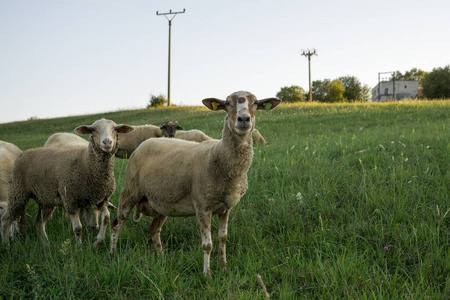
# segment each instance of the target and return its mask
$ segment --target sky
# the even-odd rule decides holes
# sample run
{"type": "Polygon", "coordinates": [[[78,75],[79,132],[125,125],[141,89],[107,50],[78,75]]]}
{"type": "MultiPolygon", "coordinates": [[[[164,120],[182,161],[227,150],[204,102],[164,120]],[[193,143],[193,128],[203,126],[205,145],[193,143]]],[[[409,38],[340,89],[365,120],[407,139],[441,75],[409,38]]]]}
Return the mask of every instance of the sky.
{"type": "Polygon", "coordinates": [[[178,105],[202,105],[200,100],[210,97],[225,99],[229,94],[239,90],[250,91],[259,98],[273,97],[284,86],[299,85],[308,91],[308,59],[300,54],[304,50],[315,48],[318,55],[311,58],[312,80],[334,79],[343,76],[354,76],[372,88],[378,83],[378,72],[399,71],[404,72],[416,67],[428,72],[450,64],[450,0],[413,1],[395,0],[366,1],[362,0],[318,1],[292,0],[229,0],[225,1],[171,0],[0,0],[0,123],[38,118],[48,118],[145,108],[151,95],[167,95],[168,67],[168,22],[164,16],[157,16],[156,11],[162,12],[186,10],[184,14],[178,14],[172,22],[171,89],[171,102],[178,105]]]}

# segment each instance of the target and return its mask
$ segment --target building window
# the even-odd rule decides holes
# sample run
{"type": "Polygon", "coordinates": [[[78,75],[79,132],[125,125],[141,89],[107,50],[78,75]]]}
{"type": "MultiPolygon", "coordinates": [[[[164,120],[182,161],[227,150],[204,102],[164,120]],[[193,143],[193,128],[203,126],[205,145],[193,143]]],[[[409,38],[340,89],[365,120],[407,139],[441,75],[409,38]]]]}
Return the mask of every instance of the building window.
{"type": "Polygon", "coordinates": [[[389,88],[385,88],[384,94],[387,95],[389,94],[389,88]]]}
{"type": "Polygon", "coordinates": [[[407,85],[405,85],[404,88],[407,89],[407,85]]]}

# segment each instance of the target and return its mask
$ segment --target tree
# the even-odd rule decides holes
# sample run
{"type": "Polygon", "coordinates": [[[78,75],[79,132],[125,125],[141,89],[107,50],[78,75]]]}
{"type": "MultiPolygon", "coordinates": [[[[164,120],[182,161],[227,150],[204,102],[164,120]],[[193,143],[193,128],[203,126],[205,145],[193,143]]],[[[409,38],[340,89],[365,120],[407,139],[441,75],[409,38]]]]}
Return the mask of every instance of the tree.
{"type": "Polygon", "coordinates": [[[371,96],[370,97],[370,92],[371,90],[369,86],[365,85],[363,86],[357,77],[353,76],[343,76],[345,77],[340,77],[339,79],[342,83],[344,85],[344,89],[345,89],[343,94],[345,101],[353,102],[358,101],[369,101],[371,96]]]}
{"type": "Polygon", "coordinates": [[[155,108],[163,106],[167,103],[167,98],[166,100],[165,96],[160,94],[159,96],[151,95],[150,98],[149,102],[147,106],[147,108],[155,108]]]}
{"type": "Polygon", "coordinates": [[[345,99],[343,95],[345,91],[345,88],[343,84],[339,79],[334,79],[336,80],[331,81],[328,87],[328,93],[325,99],[326,102],[341,102],[345,99]]]}
{"type": "Polygon", "coordinates": [[[338,78],[332,81],[329,79],[325,79],[321,81],[319,80],[312,82],[313,90],[313,99],[317,101],[324,102],[335,102],[344,101],[344,97],[343,94],[345,89],[343,84],[338,78]]]}
{"type": "Polygon", "coordinates": [[[280,91],[276,94],[276,97],[280,98],[283,102],[294,102],[305,101],[305,91],[302,87],[294,85],[293,85],[289,87],[282,87],[280,91]]]}
{"type": "Polygon", "coordinates": [[[450,98],[450,65],[443,67],[435,68],[429,73],[425,77],[422,84],[423,90],[423,94],[425,98],[434,99],[450,98]]]}
{"type": "Polygon", "coordinates": [[[422,85],[423,81],[427,74],[428,73],[420,69],[414,68],[413,67],[410,71],[406,71],[403,75],[400,71],[396,71],[394,77],[395,80],[417,80],[419,83],[419,85],[422,85]]]}

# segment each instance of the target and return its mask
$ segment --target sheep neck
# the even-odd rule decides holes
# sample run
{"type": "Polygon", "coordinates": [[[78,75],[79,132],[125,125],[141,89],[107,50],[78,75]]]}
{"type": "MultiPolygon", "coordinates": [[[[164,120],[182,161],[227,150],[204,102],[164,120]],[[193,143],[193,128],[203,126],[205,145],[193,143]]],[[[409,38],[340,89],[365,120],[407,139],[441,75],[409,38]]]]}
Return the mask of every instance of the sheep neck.
{"type": "Polygon", "coordinates": [[[114,178],[114,155],[118,147],[112,151],[108,153],[103,151],[96,146],[91,136],[89,146],[86,153],[86,163],[90,167],[86,169],[91,170],[90,175],[92,180],[98,179],[103,181],[107,178],[114,178]]]}
{"type": "Polygon", "coordinates": [[[219,154],[219,159],[221,167],[225,170],[229,178],[245,176],[251,164],[253,156],[253,144],[251,130],[248,134],[241,136],[237,135],[228,127],[228,120],[227,118],[222,133],[222,138],[219,144],[218,150],[219,154]]]}

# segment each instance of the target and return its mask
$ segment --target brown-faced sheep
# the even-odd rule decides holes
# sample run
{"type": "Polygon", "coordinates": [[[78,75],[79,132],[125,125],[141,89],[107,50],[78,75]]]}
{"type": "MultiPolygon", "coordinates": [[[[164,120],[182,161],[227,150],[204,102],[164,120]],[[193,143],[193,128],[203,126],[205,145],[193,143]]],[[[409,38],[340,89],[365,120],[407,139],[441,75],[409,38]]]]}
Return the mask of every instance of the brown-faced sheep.
{"type": "Polygon", "coordinates": [[[160,124],[160,128],[162,132],[162,136],[171,138],[175,137],[176,131],[178,130],[182,130],[183,128],[179,125],[177,121],[164,121],[160,124]]]}
{"type": "Polygon", "coordinates": [[[63,206],[68,214],[71,221],[77,242],[81,244],[82,236],[82,227],[79,217],[79,210],[96,204],[101,212],[101,225],[94,246],[103,242],[107,225],[109,221],[109,212],[106,205],[115,189],[114,166],[114,155],[117,150],[118,133],[132,132],[133,128],[127,125],[118,125],[110,120],[101,119],[96,121],[91,125],[81,125],[74,130],[79,134],[90,134],[89,147],[65,148],[38,148],[25,151],[16,161],[13,167],[8,209],[2,218],[2,234],[3,242],[9,242],[12,221],[18,220],[20,231],[25,228],[25,211],[29,198],[35,199],[39,206],[39,212],[35,223],[38,234],[45,243],[48,239],[45,229],[45,225],[56,206],[63,206]]]}
{"type": "MultiPolygon", "coordinates": [[[[53,134],[49,137],[44,145],[45,148],[66,148],[87,147],[89,146],[89,142],[76,134],[63,132],[53,134]]],[[[84,208],[80,209],[80,213],[82,218],[88,223],[91,228],[98,229],[99,227],[98,218],[99,220],[99,211],[96,205],[93,205],[92,210],[89,208],[84,208]]],[[[110,202],[108,202],[108,208],[117,210],[117,208],[110,202]]]]}
{"type": "Polygon", "coordinates": [[[7,208],[8,204],[8,191],[10,183],[11,174],[14,163],[23,151],[17,147],[17,146],[11,143],[0,141],[0,226],[1,224],[1,218],[7,208]]]}
{"type": "Polygon", "coordinates": [[[221,140],[212,140],[199,143],[167,138],[147,140],[138,147],[131,157],[127,167],[125,181],[119,200],[119,207],[117,217],[112,224],[110,254],[113,258],[121,228],[133,207],[140,210],[135,215],[137,220],[141,213],[154,217],[149,229],[157,252],[161,252],[162,246],[160,238],[161,228],[168,217],[197,216],[200,228],[204,258],[203,272],[208,278],[210,274],[210,255],[212,247],[211,232],[211,215],[218,214],[220,261],[220,265],[226,268],[226,246],[228,218],[231,209],[236,205],[247,190],[247,175],[253,156],[252,131],[255,125],[255,113],[257,109],[273,109],[282,101],[276,98],[257,100],[255,96],[249,92],[239,91],[228,96],[226,101],[213,98],[204,99],[203,104],[211,110],[223,110],[227,112],[221,140]],[[169,181],[170,185],[160,184],[169,181]]]}

